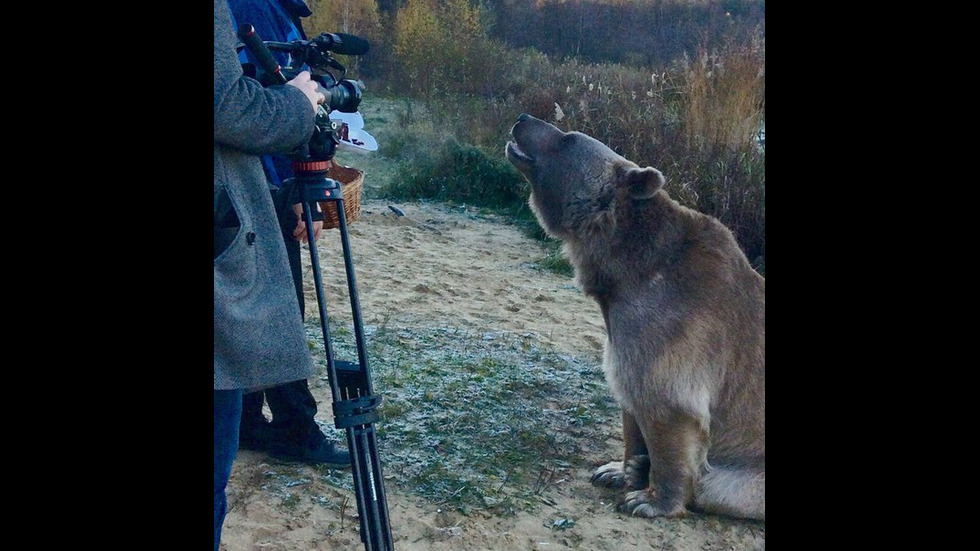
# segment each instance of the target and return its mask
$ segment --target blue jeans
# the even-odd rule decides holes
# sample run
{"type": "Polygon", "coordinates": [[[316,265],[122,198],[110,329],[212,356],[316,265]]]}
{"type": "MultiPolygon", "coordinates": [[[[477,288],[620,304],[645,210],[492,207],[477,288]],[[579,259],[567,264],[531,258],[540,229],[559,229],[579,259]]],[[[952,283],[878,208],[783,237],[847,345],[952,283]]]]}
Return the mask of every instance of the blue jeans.
{"type": "Polygon", "coordinates": [[[219,551],[221,531],[227,508],[226,487],[229,480],[238,445],[238,437],[242,406],[242,390],[214,390],[214,551],[219,551]]]}

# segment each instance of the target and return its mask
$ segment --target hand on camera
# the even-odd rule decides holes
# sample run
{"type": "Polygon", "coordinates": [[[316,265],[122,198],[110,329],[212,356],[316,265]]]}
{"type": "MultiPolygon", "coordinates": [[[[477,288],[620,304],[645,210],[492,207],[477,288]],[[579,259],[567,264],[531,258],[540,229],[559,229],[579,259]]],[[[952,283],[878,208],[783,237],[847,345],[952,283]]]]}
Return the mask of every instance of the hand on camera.
{"type": "Polygon", "coordinates": [[[309,71],[302,71],[295,77],[286,84],[297,87],[304,93],[311,102],[315,114],[318,110],[318,106],[326,100],[324,94],[318,91],[319,86],[315,81],[311,80],[311,76],[309,71]]]}

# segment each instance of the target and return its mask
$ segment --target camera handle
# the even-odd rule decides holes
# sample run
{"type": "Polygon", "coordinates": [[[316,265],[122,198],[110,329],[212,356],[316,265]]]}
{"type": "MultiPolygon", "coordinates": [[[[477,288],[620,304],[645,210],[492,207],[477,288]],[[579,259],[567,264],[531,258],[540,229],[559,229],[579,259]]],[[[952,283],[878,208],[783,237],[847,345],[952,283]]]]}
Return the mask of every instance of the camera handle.
{"type": "Polygon", "coordinates": [[[306,225],[314,283],[333,399],[333,410],[336,427],[346,430],[358,508],[361,538],[367,551],[390,551],[394,549],[376,434],[373,424],[378,419],[377,408],[383,399],[373,392],[346,221],[341,183],[326,176],[330,161],[294,161],[294,175],[291,184],[297,187],[302,203],[304,221],[306,225]],[[312,236],[314,203],[335,201],[337,213],[357,349],[357,363],[335,359],[330,337],[329,326],[316,241],[312,236]]]}
{"type": "MultiPolygon", "coordinates": [[[[251,24],[244,23],[239,26],[238,35],[244,46],[252,52],[256,59],[257,65],[261,67],[267,74],[267,78],[272,82],[276,84],[285,84],[289,81],[282,72],[282,68],[265,42],[260,38],[251,24]]],[[[322,105],[317,105],[317,116],[327,116],[327,112],[322,105]]]]}

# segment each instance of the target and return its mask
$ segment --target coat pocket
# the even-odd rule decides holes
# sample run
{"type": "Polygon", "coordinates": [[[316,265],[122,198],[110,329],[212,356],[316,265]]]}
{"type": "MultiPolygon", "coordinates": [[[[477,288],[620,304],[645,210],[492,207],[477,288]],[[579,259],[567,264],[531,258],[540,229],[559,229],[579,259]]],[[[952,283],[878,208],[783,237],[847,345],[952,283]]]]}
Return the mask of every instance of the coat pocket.
{"type": "Polygon", "coordinates": [[[229,248],[234,240],[241,232],[241,224],[239,216],[233,202],[225,189],[221,188],[216,193],[214,211],[214,261],[229,248]]]}

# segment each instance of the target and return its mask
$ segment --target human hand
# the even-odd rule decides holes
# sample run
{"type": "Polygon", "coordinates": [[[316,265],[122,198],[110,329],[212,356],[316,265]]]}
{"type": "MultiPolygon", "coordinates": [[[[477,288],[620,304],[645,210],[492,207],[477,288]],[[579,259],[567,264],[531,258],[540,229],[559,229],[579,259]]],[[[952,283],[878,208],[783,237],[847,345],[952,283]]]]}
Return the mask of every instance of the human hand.
{"type": "MultiPolygon", "coordinates": [[[[297,224],[293,231],[293,235],[296,240],[306,244],[310,238],[307,235],[305,222],[302,211],[302,204],[293,204],[293,209],[297,216],[297,224]]],[[[315,220],[313,223],[313,236],[314,240],[318,239],[323,227],[323,220],[315,220]]],[[[319,208],[318,204],[315,208],[319,208]]]]}
{"type": "Polygon", "coordinates": [[[310,101],[313,107],[315,113],[318,111],[319,105],[325,101],[326,99],[323,93],[319,92],[319,86],[315,81],[311,80],[311,75],[309,71],[302,71],[295,77],[286,83],[298,88],[305,94],[310,101]]]}

